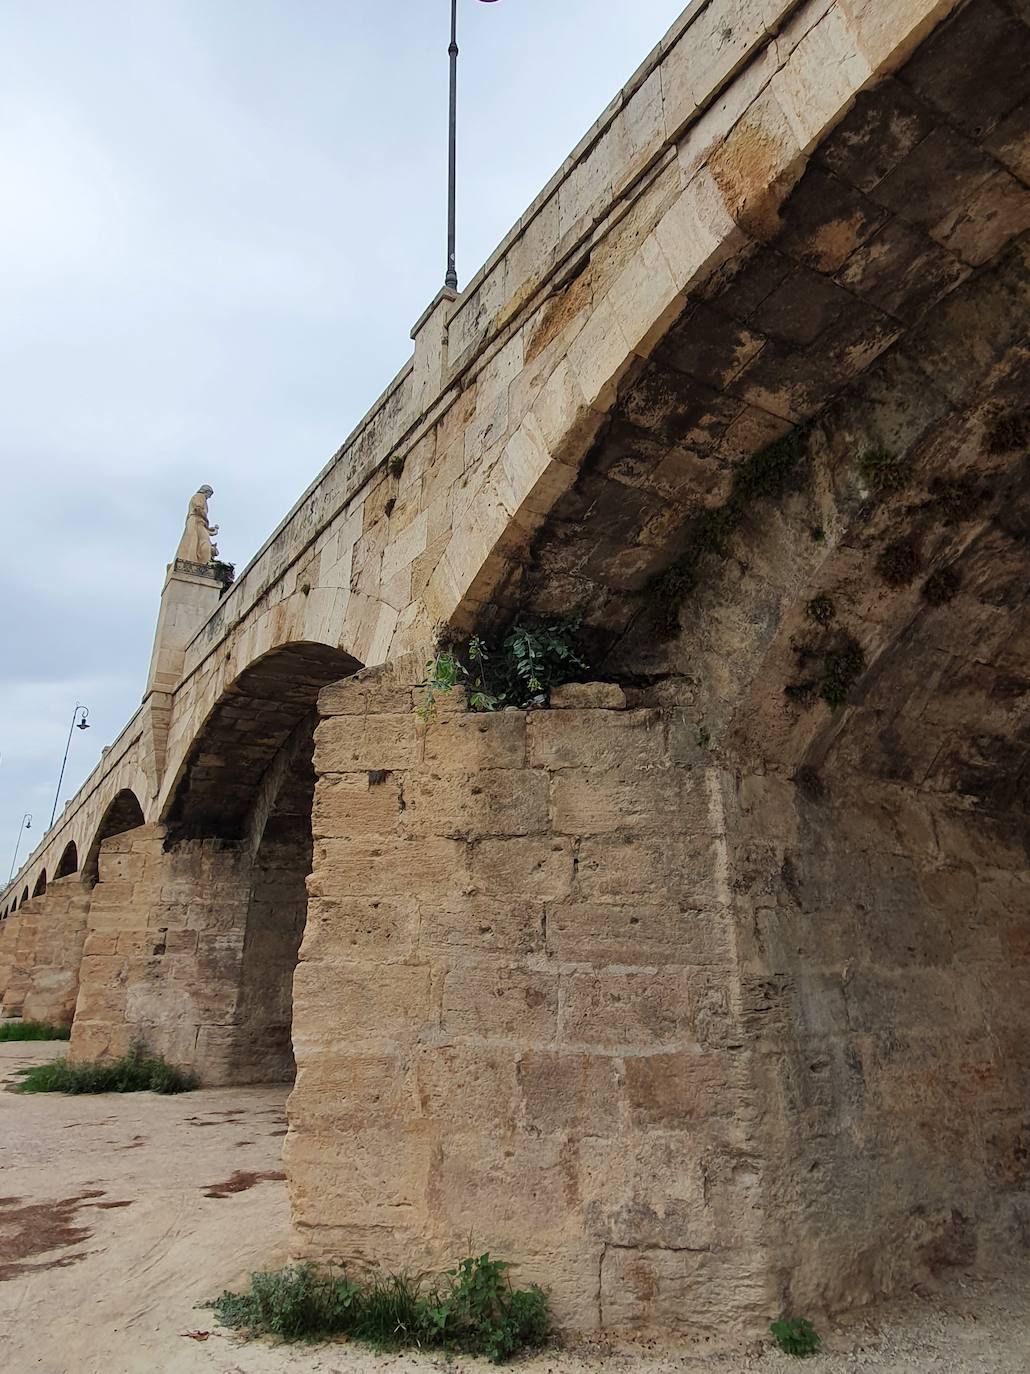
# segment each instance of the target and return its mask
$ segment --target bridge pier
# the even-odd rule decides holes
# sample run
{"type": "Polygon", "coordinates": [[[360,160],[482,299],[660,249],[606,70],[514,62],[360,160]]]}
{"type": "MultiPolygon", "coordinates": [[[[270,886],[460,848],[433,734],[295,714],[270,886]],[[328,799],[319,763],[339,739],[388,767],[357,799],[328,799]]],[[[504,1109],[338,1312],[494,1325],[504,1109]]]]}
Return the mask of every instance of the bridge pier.
{"type": "Polygon", "coordinates": [[[44,893],[31,899],[23,908],[0,923],[0,1005],[5,1016],[17,1016],[70,1027],[74,1013],[89,897],[76,874],[51,881],[44,893]]]}

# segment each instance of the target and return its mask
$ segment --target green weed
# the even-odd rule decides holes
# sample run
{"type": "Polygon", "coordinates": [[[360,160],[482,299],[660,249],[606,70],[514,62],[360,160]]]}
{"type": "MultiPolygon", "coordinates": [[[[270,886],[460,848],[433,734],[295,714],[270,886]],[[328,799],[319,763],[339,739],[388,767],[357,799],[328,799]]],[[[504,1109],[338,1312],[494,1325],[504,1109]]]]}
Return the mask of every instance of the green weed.
{"type": "Polygon", "coordinates": [[[517,620],[498,644],[475,635],[461,645],[441,650],[426,666],[426,694],[416,713],[427,722],[435,718],[437,697],[459,685],[467,686],[469,710],[488,713],[510,706],[521,708],[544,703],[551,688],[576,679],[588,666],[581,655],[579,638],[580,620],[577,616],[517,620]]]}
{"type": "Polygon", "coordinates": [[[121,1059],[71,1064],[61,1059],[34,1067],[25,1073],[17,1091],[26,1093],[55,1092],[74,1094],[120,1093],[146,1091],[167,1095],[188,1091],[198,1086],[195,1077],[167,1063],[161,1056],[149,1054],[143,1046],[137,1046],[121,1059]]]}
{"type": "Polygon", "coordinates": [[[23,1041],[66,1041],[70,1039],[70,1028],[52,1025],[45,1022],[34,1020],[10,1020],[0,1022],[0,1042],[23,1041]]]}
{"type": "Polygon", "coordinates": [[[786,1318],[771,1324],[771,1331],[780,1349],[786,1354],[803,1358],[817,1353],[822,1341],[810,1321],[804,1318],[786,1318]]]}
{"type": "Polygon", "coordinates": [[[314,1341],[342,1335],[382,1351],[404,1347],[431,1348],[482,1356],[500,1364],[522,1349],[538,1347],[547,1339],[549,1327],[546,1296],[539,1287],[513,1291],[507,1278],[508,1265],[485,1254],[464,1259],[457,1267],[431,1284],[405,1275],[376,1276],[362,1283],[351,1282],[344,1274],[318,1270],[310,1264],[292,1266],[278,1272],[253,1274],[246,1294],[226,1293],[208,1304],[223,1324],[248,1336],[270,1335],[286,1341],[314,1341]]]}

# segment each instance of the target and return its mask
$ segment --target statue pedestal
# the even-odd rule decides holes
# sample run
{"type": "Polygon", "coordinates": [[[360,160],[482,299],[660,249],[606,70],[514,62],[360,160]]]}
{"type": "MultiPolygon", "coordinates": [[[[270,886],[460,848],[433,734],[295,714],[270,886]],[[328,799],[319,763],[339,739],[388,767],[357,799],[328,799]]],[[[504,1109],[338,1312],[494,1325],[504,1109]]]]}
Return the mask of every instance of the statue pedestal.
{"type": "Polygon", "coordinates": [[[161,598],[161,602],[145,696],[155,692],[173,692],[181,680],[186,647],[196,633],[215,610],[227,584],[224,566],[214,563],[202,564],[176,558],[169,566],[161,598]]]}

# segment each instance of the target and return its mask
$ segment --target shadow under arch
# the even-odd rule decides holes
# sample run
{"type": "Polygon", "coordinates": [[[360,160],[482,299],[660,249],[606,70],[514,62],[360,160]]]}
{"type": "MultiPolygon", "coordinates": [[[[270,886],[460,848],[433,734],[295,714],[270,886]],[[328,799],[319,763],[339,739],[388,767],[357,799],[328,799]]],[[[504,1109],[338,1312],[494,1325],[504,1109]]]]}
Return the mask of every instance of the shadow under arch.
{"type": "Polygon", "coordinates": [[[314,709],[319,691],[330,683],[353,674],[363,665],[341,649],[302,641],[275,648],[244,670],[209,714],[184,760],[161,817],[168,827],[169,842],[192,838],[241,839],[257,788],[269,766],[299,724],[314,709]]]}
{"type": "Polygon", "coordinates": [[[47,874],[45,869],[40,872],[33,889],[32,894],[33,898],[41,896],[45,894],[47,889],[47,874]]]}
{"type": "Polygon", "coordinates": [[[73,839],[65,847],[61,855],[54,873],[54,881],[69,876],[78,871],[79,865],[77,845],[73,839]]]}
{"type": "Polygon", "coordinates": [[[28,886],[26,885],[21,896],[20,905],[23,906],[29,901],[30,895],[28,886]]]}
{"type": "Polygon", "coordinates": [[[92,888],[99,881],[99,854],[102,843],[111,837],[143,825],[145,821],[143,809],[136,795],[129,789],[123,789],[117,793],[106,810],[91,844],[83,868],[83,882],[92,888]]]}

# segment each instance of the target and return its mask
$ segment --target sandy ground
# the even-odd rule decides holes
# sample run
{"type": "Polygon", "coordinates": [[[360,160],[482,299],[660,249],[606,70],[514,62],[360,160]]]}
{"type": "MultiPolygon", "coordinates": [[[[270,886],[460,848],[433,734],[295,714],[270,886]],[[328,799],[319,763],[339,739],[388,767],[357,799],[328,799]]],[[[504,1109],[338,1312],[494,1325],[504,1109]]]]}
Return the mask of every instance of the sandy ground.
{"type": "MultiPolygon", "coordinates": [[[[250,1270],[284,1263],[288,1223],[285,1187],[279,1172],[285,1090],[280,1088],[215,1089],[167,1099],[145,1094],[93,1097],[21,1096],[0,1089],[0,1362],[4,1374],[377,1374],[457,1373],[490,1368],[468,1359],[376,1355],[345,1345],[294,1348],[238,1342],[195,1304],[243,1281],[250,1270]]],[[[520,1374],[743,1374],[782,1374],[802,1367],[807,1374],[1030,1374],[1030,1271],[1027,1267],[990,1282],[956,1279],[938,1293],[917,1295],[823,1332],[828,1352],[801,1365],[769,1348],[729,1355],[586,1346],[551,1351],[519,1365],[520,1374]]],[[[9,1089],[14,1069],[52,1057],[62,1046],[0,1043],[0,1088],[9,1089]]]]}

